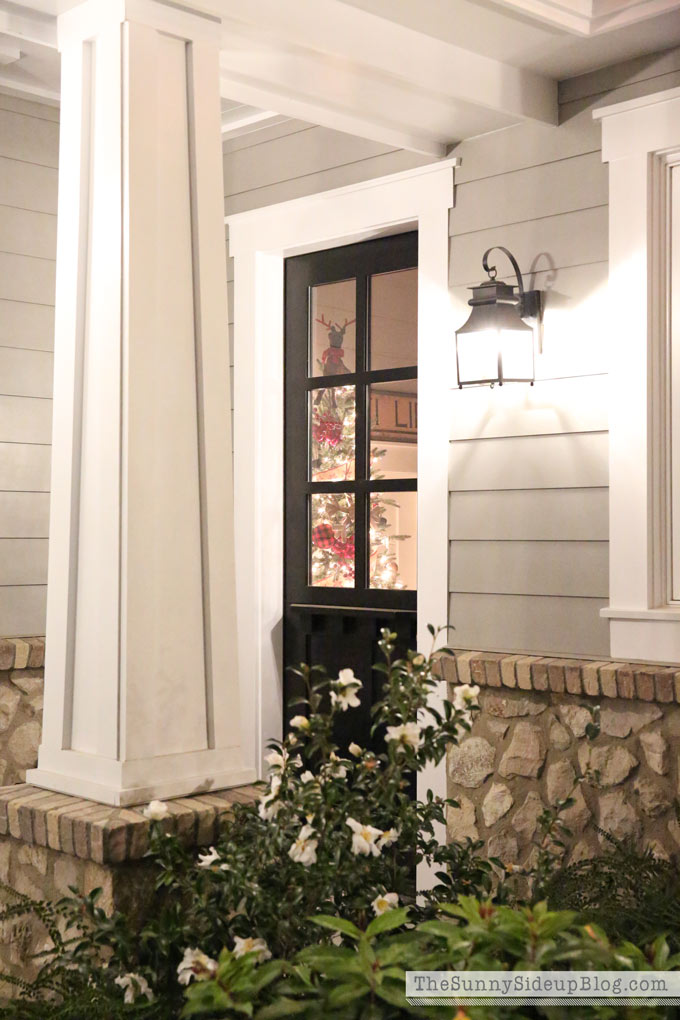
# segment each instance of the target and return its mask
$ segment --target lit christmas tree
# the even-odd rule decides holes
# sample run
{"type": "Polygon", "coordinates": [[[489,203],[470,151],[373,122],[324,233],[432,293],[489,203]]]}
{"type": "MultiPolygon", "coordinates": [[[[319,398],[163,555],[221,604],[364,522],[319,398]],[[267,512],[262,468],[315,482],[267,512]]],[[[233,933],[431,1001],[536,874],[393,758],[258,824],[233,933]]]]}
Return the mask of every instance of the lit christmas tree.
{"type": "MultiPolygon", "coordinates": [[[[355,479],[356,392],[354,385],[317,390],[311,401],[311,480],[316,481],[346,481],[355,479]]],[[[353,495],[344,493],[314,493],[311,500],[311,585],[327,587],[355,587],[355,504],[353,495]]],[[[391,527],[386,515],[387,506],[399,509],[399,503],[388,494],[371,493],[369,507],[369,588],[398,589],[406,587],[399,575],[396,543],[410,536],[389,534],[391,527]]],[[[371,478],[379,478],[375,467],[387,451],[373,446],[371,450],[371,478]]]]}

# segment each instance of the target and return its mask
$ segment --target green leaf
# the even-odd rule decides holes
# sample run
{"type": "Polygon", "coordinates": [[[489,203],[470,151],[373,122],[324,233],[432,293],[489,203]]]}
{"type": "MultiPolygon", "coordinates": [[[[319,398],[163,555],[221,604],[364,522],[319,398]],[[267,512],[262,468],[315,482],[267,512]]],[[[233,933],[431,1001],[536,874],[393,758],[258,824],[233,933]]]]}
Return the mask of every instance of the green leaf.
{"type": "Polygon", "coordinates": [[[389,910],[373,919],[368,926],[366,930],[367,937],[372,938],[380,934],[391,931],[402,926],[407,922],[409,914],[408,908],[400,908],[398,909],[389,910]]]}
{"type": "Polygon", "coordinates": [[[367,984],[347,983],[338,985],[331,989],[327,996],[327,1000],[328,1004],[334,1007],[338,1007],[346,1005],[356,1000],[365,996],[369,993],[370,989],[367,984]]]}
{"type": "Polygon", "coordinates": [[[399,984],[389,981],[377,986],[375,990],[377,996],[378,996],[388,1003],[401,1009],[409,1009],[409,1004],[406,998],[403,986],[399,984]]]}
{"type": "Polygon", "coordinates": [[[275,1002],[264,1007],[255,1014],[255,1020],[277,1020],[293,1015],[303,1013],[309,1008],[309,1000],[295,1000],[285,996],[280,998],[275,1002]]]}
{"type": "Polygon", "coordinates": [[[362,933],[353,923],[345,919],[322,914],[308,918],[315,924],[333,931],[338,931],[354,939],[360,938],[362,933]]]}

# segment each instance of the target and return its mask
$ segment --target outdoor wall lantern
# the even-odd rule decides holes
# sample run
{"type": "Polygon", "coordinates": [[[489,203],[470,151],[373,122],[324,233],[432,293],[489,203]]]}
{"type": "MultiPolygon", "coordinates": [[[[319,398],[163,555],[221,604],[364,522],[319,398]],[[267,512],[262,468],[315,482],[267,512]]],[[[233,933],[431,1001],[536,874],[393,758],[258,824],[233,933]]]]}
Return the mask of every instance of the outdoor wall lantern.
{"type": "Polygon", "coordinates": [[[538,290],[525,291],[518,263],[509,250],[501,246],[494,246],[485,252],[482,262],[489,279],[472,289],[473,295],[468,303],[473,308],[468,319],[456,333],[456,353],[459,388],[469,385],[501,385],[505,382],[528,382],[533,385],[535,377],[534,357],[535,335],[542,319],[542,292],[538,290]],[[494,249],[503,252],[512,264],[517,280],[517,287],[496,280],[497,270],[495,266],[489,267],[488,257],[494,249]]]}

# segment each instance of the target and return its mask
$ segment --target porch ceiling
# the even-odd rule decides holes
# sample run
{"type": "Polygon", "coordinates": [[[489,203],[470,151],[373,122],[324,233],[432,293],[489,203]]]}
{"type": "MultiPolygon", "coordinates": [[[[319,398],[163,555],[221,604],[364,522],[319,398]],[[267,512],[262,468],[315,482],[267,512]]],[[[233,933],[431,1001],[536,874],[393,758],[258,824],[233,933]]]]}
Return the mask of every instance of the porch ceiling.
{"type": "MultiPolygon", "coordinates": [[[[557,116],[556,81],[608,64],[680,44],[680,3],[662,0],[434,0],[272,0],[184,0],[182,5],[222,19],[221,69],[224,135],[259,130],[289,116],[433,156],[442,156],[455,142],[529,118],[554,124],[557,116]]],[[[59,94],[59,58],[56,48],[56,15],[76,5],[77,0],[0,0],[0,86],[56,102],[59,94]]]]}

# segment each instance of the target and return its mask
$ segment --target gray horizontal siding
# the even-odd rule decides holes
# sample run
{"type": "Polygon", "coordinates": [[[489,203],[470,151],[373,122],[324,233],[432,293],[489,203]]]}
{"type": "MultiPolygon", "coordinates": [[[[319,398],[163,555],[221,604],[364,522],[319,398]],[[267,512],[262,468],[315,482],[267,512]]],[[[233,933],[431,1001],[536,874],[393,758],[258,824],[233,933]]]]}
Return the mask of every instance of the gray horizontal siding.
{"type": "Polygon", "coordinates": [[[608,433],[581,433],[575,434],[503,438],[484,440],[457,441],[450,445],[450,491],[490,489],[567,488],[601,487],[608,485],[608,433]]]}
{"type": "Polygon", "coordinates": [[[518,540],[544,542],[548,540],[568,542],[580,540],[606,542],[608,538],[608,488],[511,489],[507,490],[452,492],[449,497],[449,533],[451,540],[518,540]]]}
{"type": "Polygon", "coordinates": [[[50,305],[37,305],[13,299],[0,299],[0,344],[9,347],[46,351],[52,351],[54,344],[54,308],[50,305]]]}
{"type": "MultiPolygon", "coordinates": [[[[523,274],[530,274],[537,269],[544,269],[546,261],[551,268],[557,269],[606,262],[608,258],[608,205],[600,205],[579,210],[465,233],[461,235],[452,234],[450,250],[450,283],[452,287],[477,285],[482,277],[481,259],[486,249],[501,243],[513,252],[523,274]]],[[[452,213],[452,224],[455,224],[455,209],[452,213]]],[[[499,265],[499,272],[505,272],[499,265]]]]}
{"type": "Polygon", "coordinates": [[[607,658],[609,654],[608,622],[600,618],[599,611],[607,605],[607,600],[575,597],[542,597],[519,595],[451,593],[449,605],[449,622],[454,629],[450,632],[449,643],[457,648],[549,655],[567,655],[578,657],[607,658]]]}
{"type": "Polygon", "coordinates": [[[590,598],[606,598],[608,594],[608,542],[549,540],[538,541],[532,536],[531,540],[456,540],[451,542],[450,565],[450,590],[462,593],[511,594],[545,596],[586,596],[590,598]],[[574,563],[578,563],[578,570],[574,570],[574,563]]]}
{"type": "Polygon", "coordinates": [[[53,367],[53,350],[59,116],[57,108],[0,94],[0,635],[18,636],[44,633],[47,562],[53,367]]]}
{"type": "Polygon", "coordinates": [[[47,589],[45,583],[35,585],[11,586],[0,587],[0,620],[3,636],[10,637],[21,637],[43,635],[45,631],[46,597],[47,589]]]}
{"type": "Polygon", "coordinates": [[[48,540],[44,538],[0,538],[0,586],[26,586],[45,585],[47,581],[47,570],[48,540]]]}
{"type": "Polygon", "coordinates": [[[47,539],[48,535],[49,515],[49,493],[19,492],[6,492],[0,492],[0,534],[6,538],[34,538],[47,539]]]}

